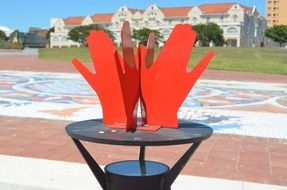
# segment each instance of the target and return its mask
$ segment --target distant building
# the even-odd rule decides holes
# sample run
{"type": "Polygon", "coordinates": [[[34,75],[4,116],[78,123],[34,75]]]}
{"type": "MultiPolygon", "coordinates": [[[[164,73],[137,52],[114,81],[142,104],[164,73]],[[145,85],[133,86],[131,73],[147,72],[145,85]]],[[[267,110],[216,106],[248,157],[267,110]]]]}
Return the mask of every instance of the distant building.
{"type": "Polygon", "coordinates": [[[249,47],[260,46],[263,40],[264,32],[267,24],[265,18],[261,16],[255,7],[249,7],[236,3],[222,3],[220,4],[204,4],[199,6],[189,7],[159,7],[155,4],[151,5],[144,10],[131,9],[124,6],[120,7],[115,13],[102,14],[98,14],[91,16],[60,18],[55,18],[51,19],[51,27],[55,28],[54,33],[51,33],[50,38],[51,47],[79,46],[81,45],[68,39],[68,32],[73,28],[77,26],[93,24],[99,24],[113,32],[115,37],[115,41],[118,45],[120,42],[120,33],[123,21],[129,21],[132,29],[139,29],[144,27],[159,30],[166,41],[175,25],[181,23],[188,23],[193,25],[212,22],[217,24],[222,28],[224,37],[227,42],[228,46],[243,47],[249,47]]]}
{"type": "Polygon", "coordinates": [[[266,0],[266,15],[268,26],[271,27],[274,25],[287,25],[287,0],[266,0]]]}
{"type": "Polygon", "coordinates": [[[36,27],[30,27],[29,29],[29,33],[31,33],[35,34],[40,37],[43,38],[47,38],[49,31],[50,30],[36,27]]]}
{"type": "Polygon", "coordinates": [[[20,32],[17,30],[11,34],[9,38],[9,42],[13,44],[21,44],[21,47],[26,48],[24,47],[37,48],[42,48],[47,47],[48,41],[46,38],[40,35],[36,32],[35,31],[33,32],[29,31],[28,33],[20,32]]]}

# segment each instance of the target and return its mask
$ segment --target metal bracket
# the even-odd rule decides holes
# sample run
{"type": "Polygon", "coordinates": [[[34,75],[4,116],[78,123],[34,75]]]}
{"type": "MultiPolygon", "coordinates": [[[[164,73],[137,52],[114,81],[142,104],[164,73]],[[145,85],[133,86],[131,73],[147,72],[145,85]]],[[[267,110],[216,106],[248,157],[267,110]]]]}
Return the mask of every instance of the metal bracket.
{"type": "Polygon", "coordinates": [[[168,173],[166,179],[166,186],[171,186],[182,170],[193,154],[200,144],[202,142],[198,142],[191,145],[191,146],[183,155],[176,163],[171,169],[168,173]]]}
{"type": "Polygon", "coordinates": [[[93,158],[83,145],[81,143],[79,140],[72,138],[77,147],[80,152],[91,170],[96,178],[103,189],[104,190],[106,190],[106,175],[104,171],[102,170],[98,164],[93,158]]]}

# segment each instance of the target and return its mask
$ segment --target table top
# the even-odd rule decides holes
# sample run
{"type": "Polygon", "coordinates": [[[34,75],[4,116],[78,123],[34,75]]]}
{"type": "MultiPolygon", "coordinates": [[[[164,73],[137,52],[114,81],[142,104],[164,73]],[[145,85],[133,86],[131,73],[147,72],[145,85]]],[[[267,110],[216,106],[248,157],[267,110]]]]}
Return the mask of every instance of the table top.
{"type": "Polygon", "coordinates": [[[84,120],[86,121],[75,122],[70,124],[66,126],[66,131],[68,135],[75,139],[87,141],[97,143],[118,145],[139,146],[149,146],[172,145],[183,144],[200,142],[208,138],[212,135],[213,131],[210,127],[200,124],[182,120],[179,121],[179,126],[177,129],[169,128],[162,128],[156,131],[143,131],[139,130],[126,132],[124,129],[114,129],[110,128],[102,123],[102,120],[84,120]]]}

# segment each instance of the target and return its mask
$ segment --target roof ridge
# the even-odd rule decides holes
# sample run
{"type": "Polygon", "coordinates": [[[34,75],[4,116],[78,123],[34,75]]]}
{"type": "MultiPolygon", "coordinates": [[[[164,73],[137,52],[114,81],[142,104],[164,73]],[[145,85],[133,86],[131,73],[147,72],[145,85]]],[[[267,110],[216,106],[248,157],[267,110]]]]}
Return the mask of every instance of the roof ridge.
{"type": "Polygon", "coordinates": [[[224,3],[207,3],[199,5],[199,6],[210,5],[223,5],[226,4],[224,5],[229,4],[239,4],[241,3],[233,2],[228,2],[224,3]]]}
{"type": "Polygon", "coordinates": [[[64,18],[65,19],[78,18],[85,18],[87,16],[72,16],[64,18]]]}
{"type": "Polygon", "coordinates": [[[179,6],[175,7],[159,7],[159,9],[170,8],[193,8],[195,6],[179,6]]]}

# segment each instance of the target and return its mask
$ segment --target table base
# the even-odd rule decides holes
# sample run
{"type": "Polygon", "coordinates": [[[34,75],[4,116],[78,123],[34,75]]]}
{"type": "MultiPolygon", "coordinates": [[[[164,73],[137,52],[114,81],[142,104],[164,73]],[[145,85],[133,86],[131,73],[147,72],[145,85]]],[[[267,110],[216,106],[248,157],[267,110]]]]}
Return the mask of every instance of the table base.
{"type": "Polygon", "coordinates": [[[170,190],[170,186],[167,187],[165,182],[166,176],[169,170],[168,166],[162,163],[151,161],[128,160],[130,161],[122,161],[110,164],[105,167],[106,176],[107,182],[107,190],[170,190]]]}

